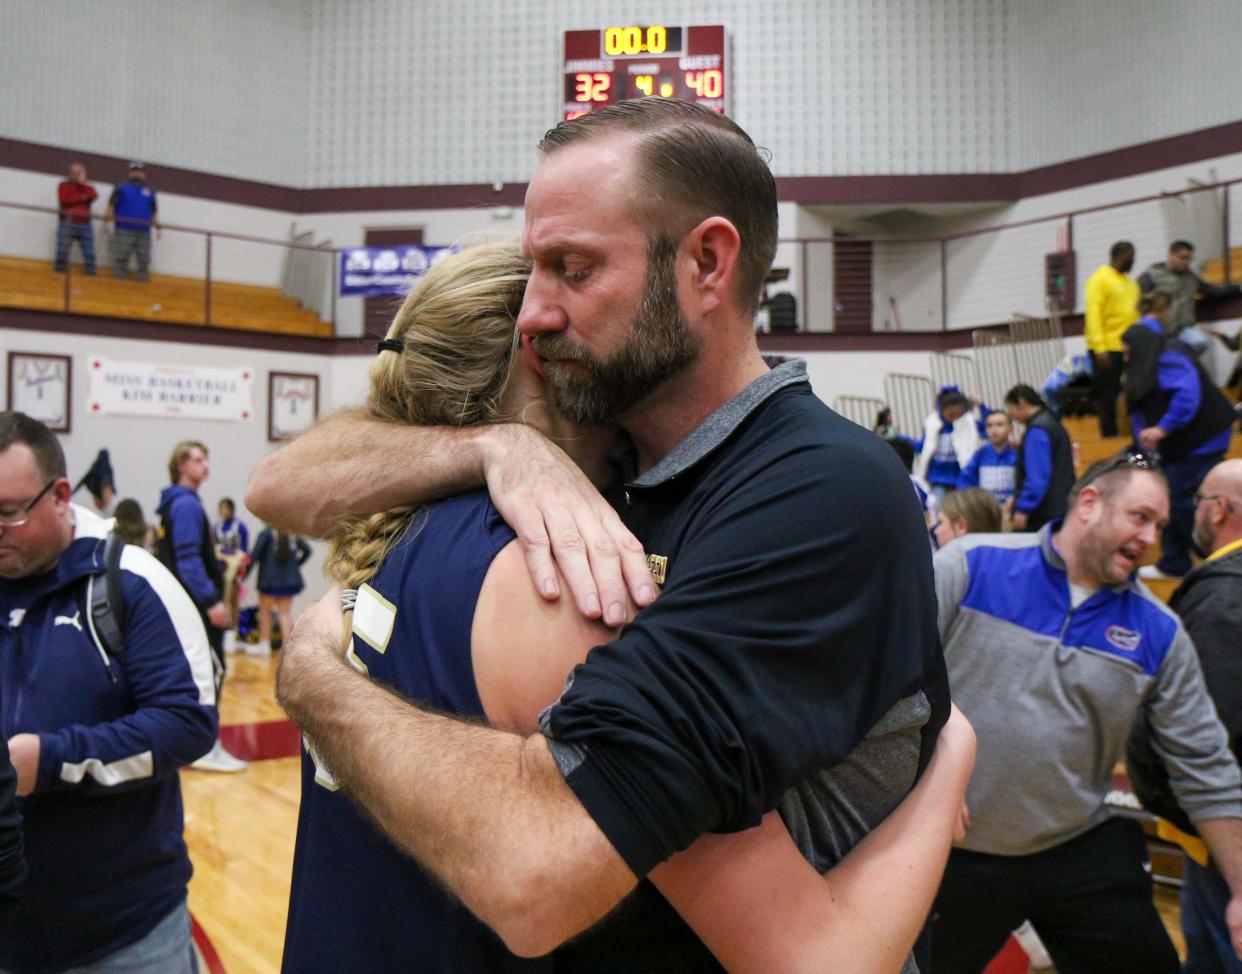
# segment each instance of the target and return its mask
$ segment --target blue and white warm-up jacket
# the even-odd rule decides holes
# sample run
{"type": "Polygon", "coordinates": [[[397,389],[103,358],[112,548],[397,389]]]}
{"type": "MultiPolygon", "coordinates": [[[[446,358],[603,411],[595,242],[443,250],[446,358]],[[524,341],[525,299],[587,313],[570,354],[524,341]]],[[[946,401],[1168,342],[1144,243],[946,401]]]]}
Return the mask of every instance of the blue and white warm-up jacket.
{"type": "Polygon", "coordinates": [[[1105,821],[1111,815],[1104,802],[1136,712],[1145,708],[1153,731],[1153,745],[1167,769],[1173,794],[1192,820],[1242,816],[1242,783],[1226,732],[1207,693],[1195,648],[1176,616],[1137,581],[1101,589],[1074,608],[1064,563],[1051,542],[1055,521],[1036,534],[968,535],[939,550],[934,559],[940,628],[953,699],[975,727],[978,754],[966,797],[972,820],[962,847],[976,852],[1024,856],[1056,846],[1105,821]]]}
{"type": "Polygon", "coordinates": [[[178,769],[210,750],[218,732],[215,693],[207,636],[193,602],[165,567],[143,549],[126,545],[120,561],[124,607],[117,618],[125,637],[124,652],[116,659],[103,652],[90,618],[87,587],[106,584],[104,553],[110,522],[74,505],[75,537],[52,571],[27,578],[0,580],[0,730],[7,739],[19,733],[38,733],[41,751],[35,792],[21,801],[30,877],[15,919],[0,935],[0,969],[15,972],[58,970],[91,962],[141,938],[184,899],[191,868],[183,836],[183,817],[178,769]]]}

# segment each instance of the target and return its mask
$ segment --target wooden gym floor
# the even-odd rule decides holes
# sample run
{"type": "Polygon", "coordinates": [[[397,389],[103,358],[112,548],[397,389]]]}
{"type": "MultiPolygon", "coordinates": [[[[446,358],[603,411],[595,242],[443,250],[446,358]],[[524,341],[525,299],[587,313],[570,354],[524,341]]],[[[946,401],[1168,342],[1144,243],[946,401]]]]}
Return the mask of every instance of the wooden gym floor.
{"type": "Polygon", "coordinates": [[[206,974],[270,974],[280,969],[300,792],[299,735],[273,697],[276,660],[235,655],[229,657],[229,670],[221,702],[222,738],[230,751],[251,761],[249,768],[237,774],[225,774],[184,769],[181,774],[186,823],[186,839],[194,867],[188,902],[196,924],[195,936],[206,974]]]}
{"type": "MultiPolygon", "coordinates": [[[[204,974],[274,974],[280,968],[300,791],[298,733],[273,698],[276,660],[234,655],[229,658],[229,672],[221,702],[222,738],[230,750],[252,762],[242,773],[224,774],[184,769],[181,774],[186,816],[186,838],[195,869],[188,896],[204,974]]],[[[1175,892],[1158,887],[1155,902],[1179,951],[1184,951],[1175,892]]]]}

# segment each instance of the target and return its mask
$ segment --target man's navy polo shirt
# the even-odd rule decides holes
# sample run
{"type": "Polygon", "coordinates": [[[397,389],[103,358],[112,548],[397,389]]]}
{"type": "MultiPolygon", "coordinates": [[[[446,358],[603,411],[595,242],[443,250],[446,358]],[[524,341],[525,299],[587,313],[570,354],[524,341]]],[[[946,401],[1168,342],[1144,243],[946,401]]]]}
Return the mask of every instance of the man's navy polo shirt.
{"type": "Polygon", "coordinates": [[[561,699],[543,714],[542,727],[567,783],[638,877],[706,832],[736,831],[754,826],[791,785],[841,761],[898,701],[922,688],[934,709],[923,734],[923,765],[948,714],[949,695],[937,629],[931,557],[921,512],[899,458],[879,437],[834,413],[812,393],[802,362],[789,362],[762,376],[715,412],[655,467],[626,484],[621,516],[644,544],[663,593],[609,644],[595,648],[575,670],[561,699]]]}

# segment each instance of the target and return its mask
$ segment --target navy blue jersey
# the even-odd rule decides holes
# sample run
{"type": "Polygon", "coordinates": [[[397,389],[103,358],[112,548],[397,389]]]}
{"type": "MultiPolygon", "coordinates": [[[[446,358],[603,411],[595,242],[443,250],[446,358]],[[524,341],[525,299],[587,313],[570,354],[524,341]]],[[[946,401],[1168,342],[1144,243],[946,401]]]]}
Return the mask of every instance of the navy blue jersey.
{"type": "MultiPolygon", "coordinates": [[[[304,750],[302,761],[302,793],[283,966],[284,972],[336,974],[343,971],[484,974],[495,972],[533,974],[552,970],[549,959],[525,960],[513,956],[496,936],[387,839],[304,750]]],[[[484,717],[471,661],[471,631],[477,598],[493,558],[514,537],[484,493],[476,492],[440,502],[420,512],[371,582],[359,590],[349,662],[375,680],[429,709],[473,718],[484,717]]]]}

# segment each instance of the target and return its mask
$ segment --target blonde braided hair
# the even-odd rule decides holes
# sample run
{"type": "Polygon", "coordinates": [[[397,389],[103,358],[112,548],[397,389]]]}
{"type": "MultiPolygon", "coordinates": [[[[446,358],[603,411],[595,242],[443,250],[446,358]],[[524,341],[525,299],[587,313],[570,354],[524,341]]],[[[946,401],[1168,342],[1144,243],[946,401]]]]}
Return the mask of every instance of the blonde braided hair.
{"type": "MultiPolygon", "coordinates": [[[[515,242],[479,245],[445,258],[430,269],[405,299],[386,336],[403,342],[402,351],[382,351],[371,366],[368,412],[375,418],[398,424],[464,427],[508,420],[504,401],[516,355],[517,340],[516,319],[531,266],[515,242]]],[[[341,518],[327,556],[325,573],[347,588],[356,588],[373,577],[421,507],[408,505],[369,516],[341,518]]]]}

